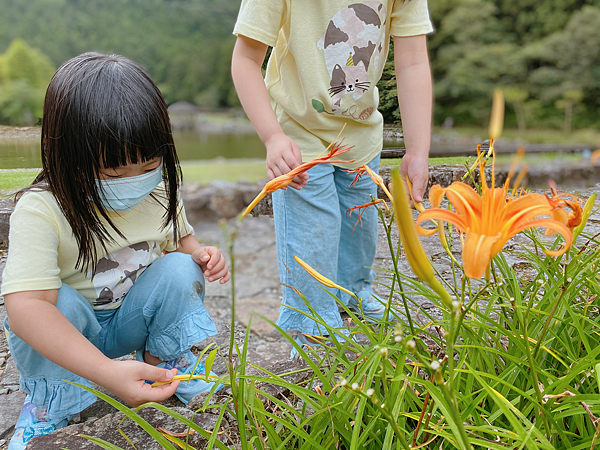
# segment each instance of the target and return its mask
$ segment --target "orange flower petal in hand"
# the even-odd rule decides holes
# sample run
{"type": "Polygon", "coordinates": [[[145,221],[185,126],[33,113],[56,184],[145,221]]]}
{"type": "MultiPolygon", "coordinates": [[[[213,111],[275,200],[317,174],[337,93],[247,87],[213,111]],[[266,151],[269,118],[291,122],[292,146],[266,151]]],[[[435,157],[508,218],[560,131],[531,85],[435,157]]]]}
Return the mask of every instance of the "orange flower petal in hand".
{"type": "Polygon", "coordinates": [[[338,144],[334,143],[327,149],[328,153],[324,156],[319,157],[298,166],[289,172],[273,179],[269,181],[242,214],[242,218],[249,214],[256,205],[264,198],[267,193],[272,193],[279,189],[283,188],[289,185],[296,176],[307,171],[318,164],[327,163],[351,163],[355,160],[332,160],[332,158],[350,150],[354,146],[345,146],[340,143],[338,144]]]}

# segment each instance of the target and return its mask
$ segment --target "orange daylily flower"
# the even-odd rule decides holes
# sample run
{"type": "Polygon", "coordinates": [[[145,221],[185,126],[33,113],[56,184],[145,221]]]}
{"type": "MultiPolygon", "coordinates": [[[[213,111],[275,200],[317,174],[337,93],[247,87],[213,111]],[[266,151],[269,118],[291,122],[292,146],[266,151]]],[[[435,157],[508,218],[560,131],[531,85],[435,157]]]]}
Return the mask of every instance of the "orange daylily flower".
{"type": "MultiPolygon", "coordinates": [[[[476,190],[462,182],[453,182],[447,189],[435,184],[430,190],[429,197],[432,208],[419,215],[417,222],[419,224],[427,220],[436,219],[454,224],[461,232],[466,234],[462,252],[465,275],[470,278],[480,278],[485,272],[491,261],[500,251],[511,237],[526,229],[537,227],[545,227],[562,235],[565,240],[565,245],[557,251],[544,250],[548,255],[555,256],[562,255],[572,244],[572,233],[564,224],[550,217],[538,218],[542,216],[551,216],[553,208],[546,197],[540,194],[518,192],[518,183],[523,177],[517,177],[517,184],[509,196],[509,187],[511,176],[515,174],[512,168],[503,187],[495,188],[494,157],[492,153],[492,186],[488,186],[484,176],[482,176],[482,195],[478,194],[476,190]],[[455,208],[455,212],[438,207],[445,195],[455,208]]],[[[430,234],[430,230],[424,230],[418,226],[419,234],[430,234]]],[[[484,163],[480,163],[480,173],[484,174],[484,163]]]]}
{"type": "Polygon", "coordinates": [[[318,164],[327,163],[351,163],[355,160],[333,160],[332,158],[348,151],[354,147],[352,146],[341,145],[343,140],[339,143],[333,142],[326,150],[327,154],[316,158],[308,162],[298,166],[289,172],[273,179],[268,182],[261,191],[245,210],[242,215],[244,218],[254,208],[267,193],[272,193],[279,189],[288,186],[292,181],[294,177],[307,171],[318,164]]]}
{"type": "Polygon", "coordinates": [[[385,185],[383,178],[378,174],[374,172],[371,168],[366,165],[364,165],[354,169],[346,171],[349,173],[356,173],[355,179],[353,181],[350,186],[354,185],[361,177],[363,174],[367,173],[375,184],[381,187],[391,201],[393,197],[385,185]]]}
{"type": "Polygon", "coordinates": [[[591,162],[594,164],[596,164],[600,158],[600,149],[596,149],[598,150],[593,151],[591,157],[591,162]]]}
{"type": "MultiPolygon", "coordinates": [[[[558,192],[555,188],[551,187],[551,192],[552,198],[546,196],[549,203],[552,209],[550,215],[551,218],[560,222],[568,227],[572,231],[582,222],[583,214],[583,209],[580,204],[580,200],[572,194],[558,192]],[[569,213],[563,208],[570,208],[569,213]]],[[[555,230],[547,230],[546,235],[550,235],[555,234],[555,230]]]]}

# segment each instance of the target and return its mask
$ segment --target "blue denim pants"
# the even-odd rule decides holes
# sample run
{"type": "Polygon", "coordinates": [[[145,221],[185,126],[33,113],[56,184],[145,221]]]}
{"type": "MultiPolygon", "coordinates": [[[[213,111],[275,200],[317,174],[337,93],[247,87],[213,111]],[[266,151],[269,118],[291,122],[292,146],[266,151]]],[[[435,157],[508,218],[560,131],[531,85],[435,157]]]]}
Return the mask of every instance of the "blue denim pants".
{"type": "MultiPolygon", "coordinates": [[[[366,208],[359,224],[357,210],[349,216],[348,209],[366,203],[377,197],[376,186],[368,175],[363,175],[357,183],[350,186],[356,175],[330,164],[320,164],[309,170],[309,182],[299,191],[291,188],[273,193],[273,206],[280,279],[282,284],[296,287],[306,296],[315,312],[330,326],[338,328],[343,326],[336,301],[327,291],[338,297],[347,305],[349,298],[347,293],[325,288],[301,268],[293,257],[297,256],[323,275],[338,284],[356,293],[372,292],[371,284],[376,276],[372,268],[376,252],[378,227],[378,213],[374,207],[366,208]]],[[[283,286],[283,299],[277,324],[284,330],[297,330],[303,333],[317,335],[328,334],[325,328],[301,312],[309,313],[308,305],[291,289],[283,286]]],[[[380,155],[367,165],[378,174],[380,155]]]]}
{"type": "MultiPolygon", "coordinates": [[[[171,360],[187,352],[192,345],[216,334],[216,328],[204,306],[204,278],[200,268],[189,255],[175,252],[166,255],[153,262],[138,278],[127,294],[120,307],[110,310],[93,310],[89,302],[76,290],[65,284],[58,290],[57,307],[75,327],[103,353],[110,358],[120,357],[136,350],[146,350],[162,360],[171,360]]],[[[90,386],[88,381],[51,362],[11,332],[6,318],[4,325],[9,332],[9,347],[20,375],[20,388],[31,397],[31,401],[37,408],[47,408],[47,419],[52,422],[76,414],[95,402],[96,396],[62,380],[67,380],[90,386]]]]}

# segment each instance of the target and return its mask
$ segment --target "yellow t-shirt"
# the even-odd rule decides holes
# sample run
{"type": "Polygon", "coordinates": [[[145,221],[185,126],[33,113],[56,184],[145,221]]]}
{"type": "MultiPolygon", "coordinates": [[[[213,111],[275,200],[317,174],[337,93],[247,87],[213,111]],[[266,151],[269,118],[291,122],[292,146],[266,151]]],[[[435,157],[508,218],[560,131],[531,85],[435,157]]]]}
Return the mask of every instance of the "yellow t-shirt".
{"type": "Polygon", "coordinates": [[[377,110],[379,97],[376,85],[381,76],[389,48],[389,36],[413,36],[429,33],[433,30],[429,17],[426,0],[388,0],[353,3],[348,1],[272,0],[243,0],[233,34],[249,37],[274,48],[268,63],[265,81],[276,116],[285,133],[299,144],[304,162],[317,157],[336,136],[345,122],[344,143],[355,147],[343,155],[344,160],[356,159],[353,164],[339,166],[354,168],[369,162],[382,148],[383,117],[377,110]]]}
{"type": "MultiPolygon", "coordinates": [[[[10,220],[9,245],[8,257],[2,279],[1,295],[22,291],[58,289],[64,283],[79,291],[91,304],[94,309],[113,309],[119,307],[131,286],[147,266],[162,255],[163,251],[175,251],[177,246],[173,239],[173,226],[161,230],[165,207],[148,195],[135,209],[125,213],[110,212],[111,220],[127,239],[121,238],[107,225],[109,231],[116,242],[107,244],[108,253],[98,260],[91,271],[85,273],[75,267],[78,256],[78,246],[69,225],[53,195],[47,191],[29,191],[18,201],[10,220]]],[[[186,217],[181,201],[178,225],[182,237],[194,232],[186,217]]],[[[164,197],[164,187],[162,183],[152,192],[159,198],[164,197]]]]}

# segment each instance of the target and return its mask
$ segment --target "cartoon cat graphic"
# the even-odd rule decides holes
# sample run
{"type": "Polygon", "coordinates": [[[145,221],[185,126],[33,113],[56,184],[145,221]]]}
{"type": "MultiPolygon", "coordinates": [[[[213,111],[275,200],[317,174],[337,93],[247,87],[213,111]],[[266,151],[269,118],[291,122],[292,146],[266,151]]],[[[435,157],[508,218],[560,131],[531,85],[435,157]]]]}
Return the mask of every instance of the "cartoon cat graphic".
{"type": "Polygon", "coordinates": [[[317,47],[324,51],[326,66],[331,77],[329,93],[333,97],[332,104],[332,112],[337,115],[341,114],[341,99],[347,94],[352,94],[354,100],[358,100],[369,88],[371,83],[367,74],[372,58],[374,66],[378,66],[383,46],[382,40],[385,32],[386,18],[386,10],[383,4],[376,1],[367,1],[363,3],[355,3],[341,9],[332,17],[325,32],[317,42],[317,47]]]}
{"type": "Polygon", "coordinates": [[[156,248],[156,243],[153,241],[149,242],[142,242],[123,248],[100,259],[91,273],[92,282],[96,291],[97,298],[94,302],[94,306],[104,308],[112,304],[121,302],[132,286],[136,279],[142,272],[157,256],[153,250],[156,248]]]}

